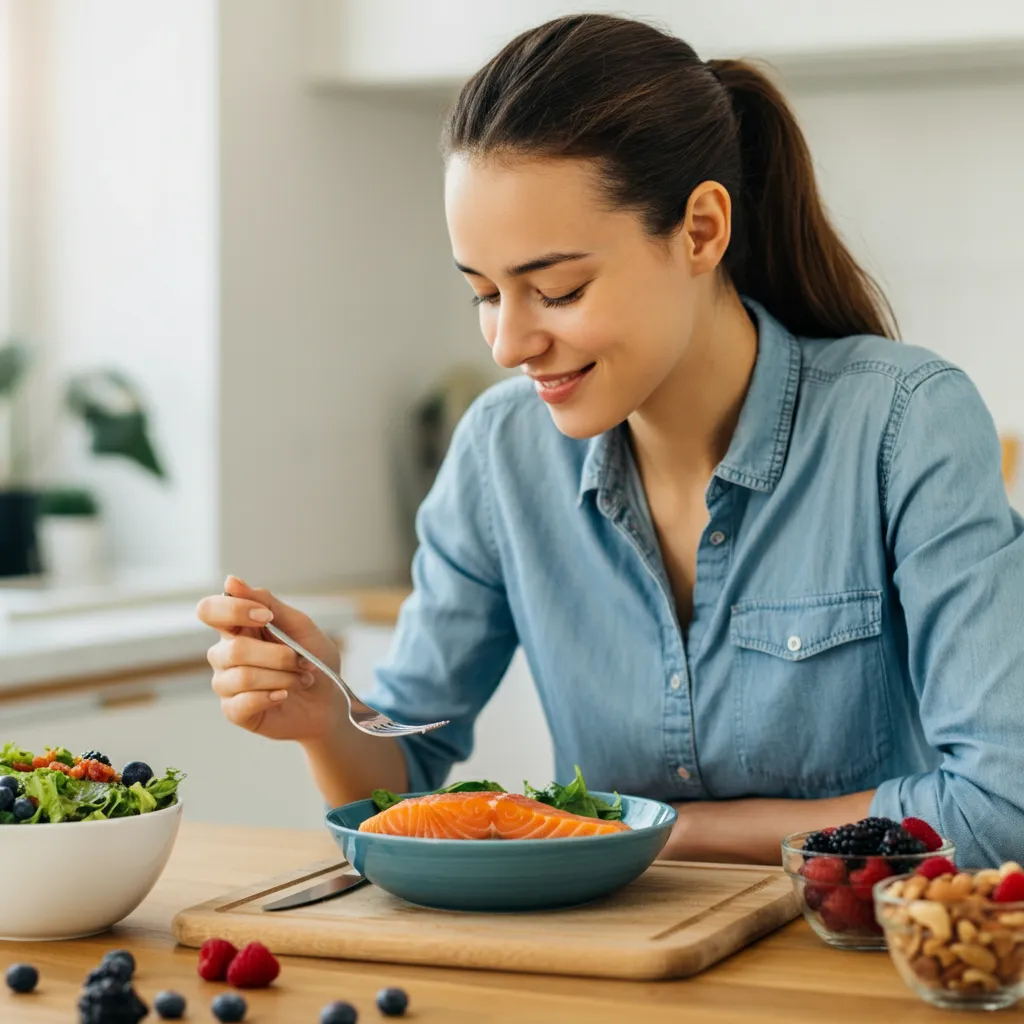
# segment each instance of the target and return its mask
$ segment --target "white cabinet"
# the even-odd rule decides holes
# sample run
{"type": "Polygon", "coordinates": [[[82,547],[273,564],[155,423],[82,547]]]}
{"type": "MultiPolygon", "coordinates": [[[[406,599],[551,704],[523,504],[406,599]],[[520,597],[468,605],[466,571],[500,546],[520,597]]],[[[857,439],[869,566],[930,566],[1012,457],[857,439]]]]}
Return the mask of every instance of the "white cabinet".
{"type": "Polygon", "coordinates": [[[860,0],[857,4],[828,0],[721,0],[711,4],[689,0],[644,0],[621,3],[596,1],[583,5],[552,0],[519,0],[514,4],[482,4],[474,0],[307,0],[311,72],[317,80],[354,85],[418,86],[449,85],[463,80],[517,33],[557,16],[582,10],[634,15],[656,22],[690,42],[702,57],[759,56],[771,59],[783,70],[829,69],[832,60],[843,55],[870,71],[881,63],[897,70],[921,60],[940,63],[973,54],[976,61],[1017,60],[1024,48],[1024,3],[1014,0],[901,0],[860,0]]]}
{"type": "MultiPolygon", "coordinates": [[[[550,736],[541,705],[523,651],[519,649],[498,689],[479,717],[476,725],[474,751],[468,760],[453,767],[450,780],[487,778],[498,782],[510,789],[518,788],[525,779],[539,788],[553,779],[553,755],[550,736]]],[[[392,627],[356,625],[346,634],[345,679],[361,696],[365,696],[372,684],[374,665],[386,655],[393,633],[392,627]]]]}

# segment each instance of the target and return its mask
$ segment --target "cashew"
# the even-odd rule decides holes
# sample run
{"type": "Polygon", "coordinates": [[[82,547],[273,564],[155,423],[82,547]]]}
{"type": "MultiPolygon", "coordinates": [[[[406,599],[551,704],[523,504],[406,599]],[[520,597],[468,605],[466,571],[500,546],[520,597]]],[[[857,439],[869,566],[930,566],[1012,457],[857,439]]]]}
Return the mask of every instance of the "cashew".
{"type": "Polygon", "coordinates": [[[936,957],[943,969],[947,969],[952,966],[957,962],[957,956],[949,946],[943,946],[937,952],[936,957]]]}
{"type": "Polygon", "coordinates": [[[990,992],[997,991],[1000,987],[999,981],[990,973],[974,968],[968,968],[964,973],[962,977],[962,981],[964,985],[980,984],[986,992],[990,992]]]}
{"type": "Polygon", "coordinates": [[[992,951],[981,945],[976,944],[954,943],[950,948],[951,952],[962,961],[970,966],[989,973],[995,971],[997,964],[997,957],[992,951]]]}
{"type": "Polygon", "coordinates": [[[942,904],[924,900],[919,900],[910,904],[908,909],[911,917],[914,921],[928,929],[934,937],[947,942],[951,937],[952,931],[949,913],[942,904]]]}
{"type": "Polygon", "coordinates": [[[923,955],[931,957],[937,956],[938,952],[946,946],[946,941],[940,938],[932,937],[923,941],[921,948],[923,955]]]}
{"type": "Polygon", "coordinates": [[[961,872],[953,877],[951,884],[951,889],[954,894],[954,900],[962,900],[971,895],[974,890],[974,877],[967,873],[961,872]]]}
{"type": "Polygon", "coordinates": [[[952,885],[952,876],[948,875],[943,875],[931,881],[924,895],[926,899],[942,903],[951,903],[956,899],[952,885]]]}
{"type": "Polygon", "coordinates": [[[905,885],[904,879],[891,884],[885,891],[886,894],[894,898],[898,898],[902,896],[905,885]]]}
{"type": "Polygon", "coordinates": [[[916,875],[906,881],[902,894],[903,899],[910,901],[919,900],[929,886],[929,880],[923,876],[916,875]]]}
{"type": "Polygon", "coordinates": [[[1000,881],[1000,873],[998,869],[987,869],[977,872],[974,876],[974,888],[977,893],[984,896],[988,896],[1000,881]]]}
{"type": "Polygon", "coordinates": [[[957,922],[956,929],[957,938],[962,942],[967,943],[974,942],[977,938],[979,933],[977,928],[969,919],[962,919],[957,922]]]}

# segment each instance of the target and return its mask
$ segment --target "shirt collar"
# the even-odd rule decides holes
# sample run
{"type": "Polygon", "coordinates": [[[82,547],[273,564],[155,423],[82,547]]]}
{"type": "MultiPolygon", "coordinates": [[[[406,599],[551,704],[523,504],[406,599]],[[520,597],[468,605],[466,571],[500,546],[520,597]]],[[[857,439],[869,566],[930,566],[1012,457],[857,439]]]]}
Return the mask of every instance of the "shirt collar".
{"type": "MultiPolygon", "coordinates": [[[[781,476],[789,443],[801,369],[801,354],[798,341],[759,303],[744,296],[743,303],[754,318],[758,329],[758,351],[746,398],[728,450],[715,472],[719,478],[754,490],[772,491],[781,476]]],[[[588,492],[608,493],[622,482],[627,449],[624,423],[591,439],[582,468],[578,498],[581,503],[588,492]]]]}

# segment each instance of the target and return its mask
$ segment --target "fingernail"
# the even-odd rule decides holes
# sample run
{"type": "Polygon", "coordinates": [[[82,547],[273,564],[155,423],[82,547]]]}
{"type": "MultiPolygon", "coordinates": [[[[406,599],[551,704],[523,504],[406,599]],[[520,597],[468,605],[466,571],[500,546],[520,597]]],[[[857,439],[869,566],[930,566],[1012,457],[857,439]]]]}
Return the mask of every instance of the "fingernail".
{"type": "Polygon", "coordinates": [[[225,587],[232,583],[238,584],[244,587],[248,586],[244,581],[237,577],[232,575],[227,575],[225,582],[225,587]]]}
{"type": "Polygon", "coordinates": [[[288,696],[288,690],[277,690],[269,693],[269,699],[275,702],[280,702],[285,700],[288,696]]]}
{"type": "Polygon", "coordinates": [[[301,684],[306,688],[311,687],[315,681],[314,675],[310,672],[304,672],[300,677],[301,684]]]}
{"type": "Polygon", "coordinates": [[[258,608],[256,609],[252,609],[249,614],[250,619],[256,622],[265,624],[270,622],[273,618],[273,614],[270,610],[262,608],[258,608]]]}

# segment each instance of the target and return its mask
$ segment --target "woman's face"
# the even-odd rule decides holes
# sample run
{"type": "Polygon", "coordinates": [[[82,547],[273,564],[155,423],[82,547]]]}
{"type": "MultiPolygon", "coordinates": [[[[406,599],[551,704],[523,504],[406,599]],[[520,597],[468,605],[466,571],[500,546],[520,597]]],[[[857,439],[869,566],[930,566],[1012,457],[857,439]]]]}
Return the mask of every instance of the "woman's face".
{"type": "Polygon", "coordinates": [[[594,165],[584,160],[529,159],[498,161],[456,155],[449,160],[446,176],[446,212],[455,261],[475,293],[482,332],[499,366],[520,369],[533,379],[538,396],[547,402],[557,427],[570,437],[588,438],[613,427],[644,405],[676,370],[687,351],[701,305],[708,300],[710,280],[692,231],[693,217],[670,239],[652,239],[635,212],[610,210],[600,199],[594,165]]]}

